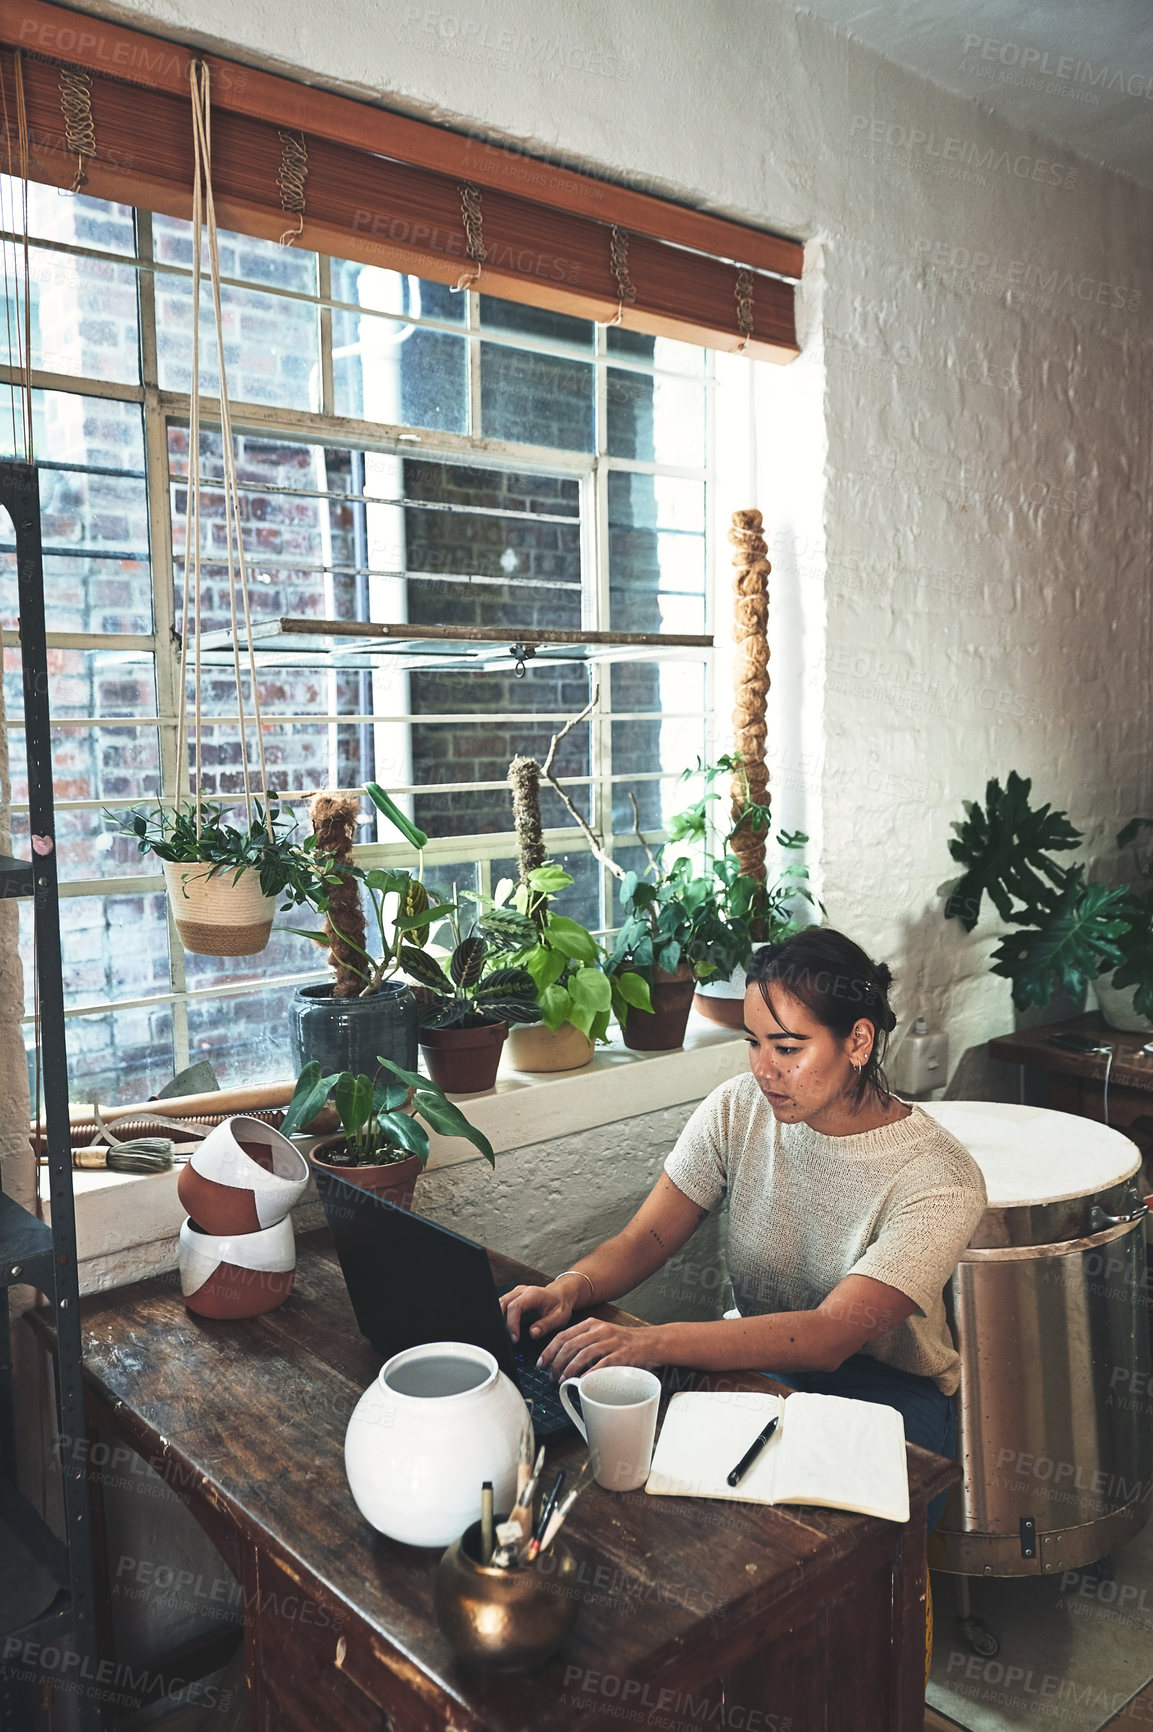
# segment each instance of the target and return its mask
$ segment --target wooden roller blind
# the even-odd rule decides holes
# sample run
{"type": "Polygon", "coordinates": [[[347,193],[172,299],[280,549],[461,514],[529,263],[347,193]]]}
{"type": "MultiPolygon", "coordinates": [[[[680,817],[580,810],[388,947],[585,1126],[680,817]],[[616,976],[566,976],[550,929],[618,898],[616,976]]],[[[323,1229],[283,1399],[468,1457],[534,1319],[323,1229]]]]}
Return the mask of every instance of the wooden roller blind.
{"type": "MultiPolygon", "coordinates": [[[[211,77],[214,188],[221,224],[265,238],[278,238],[297,221],[283,209],[279,181],[287,150],[308,152],[300,246],[453,284],[467,276],[484,293],[603,321],[619,314],[623,327],[784,362],[797,354],[793,286],[801,271],[802,248],[797,242],[502,150],[461,134],[206,55],[211,77]]],[[[18,162],[16,75],[22,80],[27,113],[30,178],[68,188],[78,172],[77,137],[86,130],[83,166],[87,194],[186,218],[192,213],[190,50],[113,23],[31,0],[0,0],[0,75],[6,100],[0,112],[13,165],[18,162]],[[66,126],[62,98],[77,68],[91,79],[80,108],[89,108],[91,127],[66,126]]]]}

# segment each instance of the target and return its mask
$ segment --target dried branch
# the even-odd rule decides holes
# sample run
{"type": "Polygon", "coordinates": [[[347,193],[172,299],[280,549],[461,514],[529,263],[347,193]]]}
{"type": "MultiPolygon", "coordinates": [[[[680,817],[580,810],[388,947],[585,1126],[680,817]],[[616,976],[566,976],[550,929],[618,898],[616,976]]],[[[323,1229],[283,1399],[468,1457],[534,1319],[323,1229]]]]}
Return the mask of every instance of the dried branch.
{"type": "Polygon", "coordinates": [[[635,794],[630,789],[628,796],[633,808],[634,820],[634,831],[640,845],[646,854],[650,868],[659,876],[660,872],[659,862],[646,841],[641,830],[639,807],[635,794]]]}
{"type": "Polygon", "coordinates": [[[623,882],[627,875],[623,868],[605,852],[602,840],[593,830],[556,779],[552,768],[557,748],[563,739],[576,727],[589,718],[596,706],[599,696],[599,687],[594,687],[592,697],[580,714],[570,719],[558,733],[553,735],[548,753],[541,768],[543,774],[589,842],[591,850],[596,858],[623,882]]]}

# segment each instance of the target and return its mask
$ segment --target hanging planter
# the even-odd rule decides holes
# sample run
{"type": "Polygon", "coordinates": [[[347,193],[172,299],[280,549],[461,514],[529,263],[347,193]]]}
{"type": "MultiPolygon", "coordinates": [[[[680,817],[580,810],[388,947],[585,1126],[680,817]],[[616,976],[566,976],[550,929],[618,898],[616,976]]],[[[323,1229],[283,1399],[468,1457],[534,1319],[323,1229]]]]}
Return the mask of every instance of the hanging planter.
{"type": "Polygon", "coordinates": [[[238,485],[225,363],[219,250],[211,178],[209,69],[195,59],[190,66],[194,157],[192,306],[199,307],[203,241],[206,232],[215,320],[224,501],[224,553],[213,549],[213,562],[227,565],[226,593],[233,643],[247,636],[247,693],[242,682],[240,654],[234,652],[232,700],[237,708],[241,789],[228,803],[243,809],[243,824],[227,823],[218,788],[205,787],[204,721],[217,733],[216,703],[205,705],[201,648],[206,623],[202,590],[199,318],[193,318],[189,422],[187,536],[179,640],[183,650],[174,786],[153,814],[111,815],[113,824],[162,861],[174,921],[185,948],[197,954],[230,957],[255,955],[268,945],[277,897],[286,892],[290,905],[315,900],[332,878],[313,837],[300,844],[290,840],[296,820],[283,817],[268,783],[238,485]],[[254,755],[259,775],[249,766],[254,755]]]}
{"type": "Polygon", "coordinates": [[[167,891],[175,923],[185,950],[195,954],[231,957],[254,955],[263,950],[269,941],[277,899],[262,892],[258,872],[250,868],[228,878],[209,865],[165,862],[163,868],[167,891]]]}

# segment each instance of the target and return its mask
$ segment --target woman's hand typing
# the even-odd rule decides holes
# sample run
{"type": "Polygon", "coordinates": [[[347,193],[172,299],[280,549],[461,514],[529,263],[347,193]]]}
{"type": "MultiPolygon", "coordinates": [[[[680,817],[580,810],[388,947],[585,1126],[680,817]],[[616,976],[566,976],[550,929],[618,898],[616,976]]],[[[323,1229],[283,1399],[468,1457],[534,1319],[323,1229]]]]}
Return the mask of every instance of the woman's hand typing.
{"type": "Polygon", "coordinates": [[[544,1286],[518,1285],[502,1296],[500,1302],[510,1337],[519,1342],[523,1318],[536,1314],[537,1319],[527,1332],[533,1337],[540,1337],[562,1328],[571,1318],[575,1296],[571,1287],[582,1283],[562,1285],[562,1281],[568,1283],[569,1277],[563,1277],[544,1286]]]}

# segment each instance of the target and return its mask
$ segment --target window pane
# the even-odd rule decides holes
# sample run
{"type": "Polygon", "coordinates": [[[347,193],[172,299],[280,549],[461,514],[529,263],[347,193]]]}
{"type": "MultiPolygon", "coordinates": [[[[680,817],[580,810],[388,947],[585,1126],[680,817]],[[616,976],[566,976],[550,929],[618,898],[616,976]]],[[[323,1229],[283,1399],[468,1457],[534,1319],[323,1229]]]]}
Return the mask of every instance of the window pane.
{"type": "MultiPolygon", "coordinates": [[[[225,321],[225,355],[231,400],[315,411],[320,405],[317,307],[243,289],[223,287],[222,308],[225,321]]],[[[157,281],[158,372],[161,389],[188,394],[191,388],[191,285],[189,279],[168,277],[157,281]]],[[[219,395],[219,374],[210,295],[205,290],[201,300],[200,390],[206,396],[219,395]]]]}
{"type": "MultiPolygon", "coordinates": [[[[154,1006],[118,1008],[100,1013],[69,1018],[66,1025],[69,1099],[79,1105],[124,1105],[146,1100],[174,1078],[172,1006],[165,1003],[154,1006]]],[[[33,1031],[30,1023],[25,1025],[30,1095],[34,1089],[33,1031]]],[[[124,926],[133,924],[131,918],[119,916],[114,923],[121,943],[124,938],[124,926]]]]}
{"type": "Polygon", "coordinates": [[[697,633],[705,631],[705,572],[704,483],[615,472],[609,475],[610,613],[613,630],[697,633]]]}
{"type": "Polygon", "coordinates": [[[667,370],[701,376],[706,371],[708,350],[662,337],[657,337],[619,327],[610,326],[607,331],[607,350],[609,355],[667,370]]]}
{"type": "MultiPolygon", "coordinates": [[[[317,256],[306,250],[220,228],[218,235],[221,276],[312,295],[317,294],[317,256]]],[[[190,271],[193,259],[191,222],[154,213],[152,219],[154,259],[159,263],[190,271]]],[[[207,275],[209,268],[208,244],[205,235],[202,254],[202,270],[207,275]]],[[[169,274],[158,273],[158,282],[169,274]]]]}
{"type": "Polygon", "coordinates": [[[593,367],[586,363],[485,343],[481,345],[482,431],[486,437],[551,448],[589,452],[594,449],[593,367]]]}
{"type": "Polygon", "coordinates": [[[466,431],[468,411],[467,350],[464,339],[425,329],[416,323],[422,316],[462,323],[465,300],[443,286],[375,267],[333,260],[333,297],[365,307],[363,315],[339,309],[333,312],[333,364],[336,413],[393,424],[399,423],[457,432],[466,431]]]}
{"type": "MultiPolygon", "coordinates": [[[[132,256],[135,252],[134,212],[130,206],[111,203],[84,195],[64,196],[54,187],[34,181],[28,181],[28,234],[32,237],[132,256]]],[[[23,232],[21,183],[18,179],[0,175],[0,220],[11,232],[23,232]]]]}
{"type": "Polygon", "coordinates": [[[295,1075],[290,1048],[290,1028],[287,1007],[292,990],[283,986],[217,998],[188,1000],[189,1062],[210,1061],[222,1087],[242,1086],[286,1078],[295,1075]]]}
{"type": "MultiPolygon", "coordinates": [[[[37,463],[74,464],[134,473],[142,480],[144,472],[143,428],[140,406],[135,404],[62,392],[33,390],[35,455],[37,463]]],[[[12,420],[8,395],[0,393],[0,455],[10,456],[14,453],[12,420]]],[[[20,409],[17,401],[15,411],[18,431],[20,409]]]]}
{"type": "MultiPolygon", "coordinates": [[[[121,726],[53,727],[53,780],[63,823],[68,811],[67,800],[150,801],[161,792],[157,727],[130,723],[121,726]]],[[[114,718],[156,715],[155,683],[151,659],[140,655],[48,650],[49,692],[53,721],[92,717],[99,723],[114,718]]],[[[142,865],[134,844],[113,845],[113,838],[99,811],[72,814],[67,846],[63,828],[60,835],[61,877],[97,877],[109,872],[138,872],[156,869],[142,865]]],[[[5,650],[5,693],[13,799],[18,805],[28,799],[24,729],[16,723],[22,716],[20,652],[5,650]]]]}
{"type": "MultiPolygon", "coordinates": [[[[42,370],[131,384],[139,383],[136,269],[109,259],[90,259],[34,247],[29,250],[29,283],[31,292],[31,366],[42,370]]],[[[7,317],[12,349],[22,346],[24,329],[23,257],[22,248],[15,260],[14,274],[7,275],[7,317]]],[[[4,245],[5,261],[10,274],[13,270],[13,247],[4,245]]]]}
{"type": "Polygon", "coordinates": [[[425,319],[465,326],[468,299],[462,294],[453,292],[448,285],[349,260],[333,258],[329,261],[332,301],[393,312],[412,320],[425,319]]]}
{"type": "MultiPolygon", "coordinates": [[[[166,899],[163,891],[151,894],[61,897],[60,913],[65,1003],[69,1007],[151,995],[170,991],[166,899]]],[[[32,913],[28,903],[20,904],[21,949],[24,962],[26,1009],[32,1010],[32,913]]]]}
{"type": "Polygon", "coordinates": [[[596,326],[592,323],[544,308],[483,295],[480,299],[480,317],[482,329],[523,335],[552,344],[592,351],[596,326]]]}
{"type": "Polygon", "coordinates": [[[680,467],[701,467],[705,457],[705,387],[676,376],[609,369],[607,380],[607,435],[610,455],[680,467]]]}
{"type": "MultiPolygon", "coordinates": [[[[47,628],[52,631],[146,633],[152,629],[152,604],[145,483],[141,480],[43,468],[40,472],[41,514],[47,628]]],[[[8,515],[0,510],[0,618],[11,628],[20,614],[14,532],[8,515]]]]}
{"type": "MultiPolygon", "coordinates": [[[[703,796],[703,778],[695,776],[683,782],[676,775],[658,780],[627,779],[613,782],[612,793],[613,827],[614,835],[621,839],[635,835],[634,798],[640,813],[642,831],[649,832],[667,828],[670,819],[703,796]]],[[[614,858],[622,857],[619,845],[614,851],[614,858]]]]}

